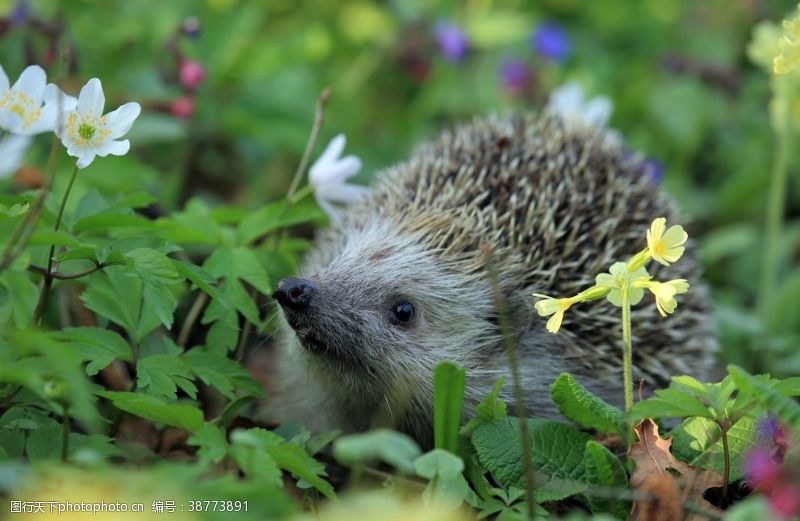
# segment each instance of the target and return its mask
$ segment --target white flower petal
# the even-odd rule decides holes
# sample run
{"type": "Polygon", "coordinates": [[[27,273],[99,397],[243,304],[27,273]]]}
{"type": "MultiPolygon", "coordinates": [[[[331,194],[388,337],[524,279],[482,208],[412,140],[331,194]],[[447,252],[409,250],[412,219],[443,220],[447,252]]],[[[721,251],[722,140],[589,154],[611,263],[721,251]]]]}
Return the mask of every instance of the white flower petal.
{"type": "Polygon", "coordinates": [[[41,109],[41,112],[36,120],[26,127],[21,127],[16,133],[23,135],[33,135],[45,132],[54,131],[55,127],[57,110],[53,103],[45,106],[41,109]]]}
{"type": "Polygon", "coordinates": [[[119,156],[124,155],[130,150],[130,144],[129,140],[118,141],[108,140],[101,143],[95,150],[97,155],[104,157],[110,154],[119,156]]]}
{"type": "Polygon", "coordinates": [[[111,112],[106,115],[106,123],[105,128],[110,132],[108,139],[112,140],[124,135],[129,131],[135,120],[141,114],[141,108],[139,104],[135,102],[130,102],[124,104],[114,111],[111,112]]]}
{"type": "Polygon", "coordinates": [[[92,163],[96,155],[93,150],[91,151],[84,151],[84,153],[78,157],[76,164],[79,169],[85,168],[92,163]]]}
{"type": "Polygon", "coordinates": [[[0,66],[0,94],[8,90],[10,86],[9,79],[1,64],[0,66]]]}
{"type": "Polygon", "coordinates": [[[36,105],[40,104],[45,91],[46,77],[45,71],[39,65],[32,65],[24,69],[19,78],[10,90],[20,92],[24,92],[27,96],[31,98],[36,105]]]}
{"type": "Polygon", "coordinates": [[[360,185],[344,184],[335,184],[337,185],[326,186],[317,192],[320,196],[330,201],[348,204],[355,202],[363,197],[367,196],[370,192],[368,188],[360,185]]]}
{"type": "Polygon", "coordinates": [[[582,105],[584,96],[583,91],[579,84],[571,82],[558,88],[551,94],[550,103],[552,110],[563,118],[567,119],[580,112],[582,105]]]}
{"type": "Polygon", "coordinates": [[[600,128],[605,127],[609,120],[613,109],[613,105],[609,98],[603,97],[598,97],[588,101],[583,110],[582,118],[587,125],[600,128]]]}
{"type": "Polygon", "coordinates": [[[77,104],[77,111],[83,117],[91,116],[102,117],[105,100],[100,80],[96,78],[91,78],[81,90],[79,96],[77,104]]]}
{"type": "Polygon", "coordinates": [[[331,204],[324,199],[319,193],[315,193],[315,197],[317,202],[320,207],[328,216],[331,222],[335,224],[340,221],[340,214],[338,210],[331,204]]]}
{"type": "Polygon", "coordinates": [[[313,186],[317,186],[339,184],[358,173],[361,168],[361,160],[355,156],[348,156],[331,163],[324,166],[324,170],[322,167],[318,168],[313,172],[313,177],[310,173],[310,181],[313,186]]]}
{"type": "Polygon", "coordinates": [[[77,100],[75,97],[67,95],[55,85],[51,83],[46,86],[44,96],[44,104],[52,104],[62,111],[70,111],[74,110],[77,104],[77,100]]]}
{"type": "Polygon", "coordinates": [[[314,164],[318,163],[322,164],[332,162],[339,158],[346,144],[346,138],[343,134],[339,134],[331,140],[326,148],[314,164]]]}
{"type": "Polygon", "coordinates": [[[7,177],[17,171],[31,142],[30,136],[22,136],[11,134],[7,134],[0,142],[0,178],[7,177]]]}

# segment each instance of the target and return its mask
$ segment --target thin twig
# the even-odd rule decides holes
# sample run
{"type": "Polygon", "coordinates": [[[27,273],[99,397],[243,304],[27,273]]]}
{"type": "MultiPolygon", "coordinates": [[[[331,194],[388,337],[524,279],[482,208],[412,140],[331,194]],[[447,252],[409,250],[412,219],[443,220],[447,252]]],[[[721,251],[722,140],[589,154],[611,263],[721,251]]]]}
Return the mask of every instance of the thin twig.
{"type": "Polygon", "coordinates": [[[185,347],[192,329],[208,301],[208,296],[205,292],[200,291],[186,316],[179,334],[177,342],[180,347],[185,347]]]}
{"type": "MultiPolygon", "coordinates": [[[[41,292],[33,316],[33,324],[38,325],[53,281],[52,272],[54,264],[55,245],[52,245],[49,250],[48,261],[41,292]]],[[[76,163],[62,199],[58,210],[54,227],[54,232],[59,229],[68,198],[77,175],[78,167],[76,163]]]]}
{"type": "Polygon", "coordinates": [[[305,172],[318,137],[319,132],[324,122],[324,108],[331,94],[331,87],[326,87],[321,93],[316,102],[314,123],[303,155],[300,163],[295,173],[291,184],[287,194],[287,199],[291,201],[296,191],[305,172]]]}
{"type": "Polygon", "coordinates": [[[513,339],[509,328],[506,302],[501,292],[497,273],[492,260],[492,250],[487,246],[480,246],[486,259],[486,263],[492,286],[495,306],[498,314],[498,322],[509,364],[512,375],[515,398],[516,413],[518,417],[526,487],[527,520],[534,520],[536,515],[535,490],[535,480],[533,464],[533,453],[527,428],[524,400],[524,392],[522,387],[516,355],[516,345],[513,339]]]}
{"type": "MultiPolygon", "coordinates": [[[[108,264],[102,263],[96,263],[94,267],[81,272],[69,273],[52,272],[48,275],[53,279],[64,280],[74,280],[94,273],[103,269],[108,264]]],[[[47,271],[45,268],[31,264],[27,267],[28,271],[42,275],[47,277],[47,271]]]]}

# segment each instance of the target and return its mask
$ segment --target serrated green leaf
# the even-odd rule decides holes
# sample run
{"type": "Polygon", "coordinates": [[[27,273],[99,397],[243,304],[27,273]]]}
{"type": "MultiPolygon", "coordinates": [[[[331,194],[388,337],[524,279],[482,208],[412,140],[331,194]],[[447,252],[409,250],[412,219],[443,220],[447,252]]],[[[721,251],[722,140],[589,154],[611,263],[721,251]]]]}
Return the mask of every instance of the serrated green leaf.
{"type": "Polygon", "coordinates": [[[228,445],[225,434],[221,428],[207,422],[203,427],[194,433],[188,438],[187,443],[199,447],[197,454],[201,464],[210,464],[217,463],[223,459],[227,453],[228,449],[228,445]]]}
{"type": "Polygon", "coordinates": [[[263,397],[265,393],[260,383],[256,380],[238,363],[227,358],[223,352],[209,351],[198,348],[194,348],[184,353],[182,357],[189,369],[206,384],[214,387],[228,398],[235,398],[235,390],[239,389],[248,392],[251,396],[263,397]]]}
{"type": "Polygon", "coordinates": [[[499,397],[501,389],[504,383],[504,378],[502,377],[494,382],[493,388],[484,399],[484,400],[475,406],[475,412],[476,416],[470,419],[466,425],[462,428],[460,434],[463,436],[470,436],[477,426],[491,422],[497,419],[504,419],[507,415],[507,409],[505,401],[499,397]]]}
{"type": "MultiPolygon", "coordinates": [[[[721,438],[721,431],[718,425],[710,419],[698,417],[693,417],[685,420],[677,427],[671,431],[672,439],[671,449],[675,457],[693,466],[702,468],[713,469],[723,473],[724,467],[723,445],[721,438]]],[[[751,417],[744,417],[737,421],[728,431],[728,441],[731,460],[730,475],[731,482],[741,479],[744,474],[744,459],[746,454],[756,443],[758,436],[758,420],[751,417]]]]}
{"type": "Polygon", "coordinates": [[[435,447],[457,454],[459,439],[459,432],[465,386],[465,370],[450,362],[440,362],[434,370],[434,433],[435,447]]]}
{"type": "Polygon", "coordinates": [[[336,497],[333,487],[322,477],[326,475],[323,465],[311,456],[301,447],[297,445],[289,443],[284,443],[278,446],[266,446],[265,450],[277,464],[281,468],[289,472],[310,484],[325,496],[330,499],[335,499],[336,497]]]}
{"type": "Polygon", "coordinates": [[[657,418],[666,417],[685,417],[696,416],[713,418],[713,412],[709,408],[688,392],[675,387],[655,391],[656,396],[635,403],[627,412],[628,421],[634,422],[649,417],[657,418]]]}
{"type": "Polygon", "coordinates": [[[179,404],[171,404],[156,397],[140,393],[98,390],[96,395],[109,399],[118,409],[154,422],[181,428],[193,433],[199,431],[204,425],[202,411],[194,406],[179,404]]]}
{"type": "Polygon", "coordinates": [[[377,460],[386,462],[406,474],[414,474],[414,461],[421,453],[417,444],[411,438],[404,434],[386,429],[377,429],[366,433],[345,435],[334,441],[333,452],[336,459],[343,464],[351,466],[363,465],[368,462],[377,460]]]}
{"type": "Polygon", "coordinates": [[[250,213],[242,219],[236,231],[236,242],[240,245],[247,245],[265,234],[287,227],[308,222],[325,220],[325,214],[311,204],[302,202],[293,205],[284,200],[269,204],[254,212],[250,213]]]}
{"type": "Polygon", "coordinates": [[[131,354],[130,345],[118,334],[112,330],[93,327],[72,327],[50,333],[51,337],[70,343],[72,349],[84,360],[89,362],[86,368],[87,375],[93,376],[117,359],[125,361],[131,361],[131,354]]]}
{"type": "MultiPolygon", "coordinates": [[[[586,444],[585,451],[586,481],[591,484],[609,488],[626,489],[628,485],[628,477],[620,460],[601,444],[593,440],[589,440],[586,444]]],[[[621,519],[625,519],[630,511],[630,503],[615,499],[603,499],[587,496],[587,504],[594,513],[610,512],[621,519]]]]}
{"type": "MultiPolygon", "coordinates": [[[[529,435],[532,441],[532,450],[535,470],[552,477],[578,481],[585,479],[585,471],[583,458],[586,442],[589,436],[566,424],[555,421],[534,419],[527,422],[529,435]]],[[[471,439],[480,462],[498,480],[507,487],[514,486],[522,488],[525,486],[524,471],[524,462],[520,440],[519,424],[517,418],[510,417],[479,426],[472,434],[471,439]]]]}
{"type": "Polygon", "coordinates": [[[133,268],[138,273],[145,284],[154,285],[172,285],[181,282],[183,279],[172,260],[162,253],[151,248],[138,248],[127,252],[126,256],[133,261],[133,268]]]}
{"type": "Polygon", "coordinates": [[[224,296],[216,286],[216,279],[210,274],[202,268],[193,264],[171,259],[172,262],[179,274],[187,279],[213,299],[220,301],[221,306],[228,309],[229,305],[224,296]]]}
{"type": "Polygon", "coordinates": [[[0,327],[7,329],[6,324],[11,323],[19,328],[27,327],[31,322],[32,315],[38,301],[39,289],[30,279],[29,275],[25,272],[13,270],[6,270],[0,274],[0,327]]]}
{"type": "Polygon", "coordinates": [[[151,355],[139,359],[137,366],[137,389],[148,394],[161,398],[173,400],[177,398],[177,388],[181,389],[194,399],[197,394],[197,389],[192,381],[193,375],[189,368],[182,358],[172,355],[151,355]]]}
{"type": "Polygon", "coordinates": [[[623,411],[607,403],[586,389],[569,373],[561,373],[551,386],[551,394],[553,401],[557,404],[562,415],[584,427],[594,429],[602,433],[617,433],[622,434],[624,430],[624,424],[623,411]]]}
{"type": "Polygon", "coordinates": [[[759,402],[779,419],[784,424],[794,429],[800,429],[800,404],[791,398],[783,395],[768,384],[735,365],[728,365],[728,371],[740,390],[751,390],[759,402]]]}

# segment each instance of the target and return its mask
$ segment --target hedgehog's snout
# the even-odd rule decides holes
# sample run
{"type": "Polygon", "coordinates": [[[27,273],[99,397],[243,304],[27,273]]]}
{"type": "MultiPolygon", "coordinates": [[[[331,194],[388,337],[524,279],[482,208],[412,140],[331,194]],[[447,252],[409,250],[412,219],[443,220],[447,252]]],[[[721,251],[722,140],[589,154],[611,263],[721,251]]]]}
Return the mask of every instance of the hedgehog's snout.
{"type": "Polygon", "coordinates": [[[314,295],[315,288],[311,281],[303,278],[289,277],[279,281],[276,291],[272,295],[283,308],[288,311],[301,311],[307,309],[314,295]]]}

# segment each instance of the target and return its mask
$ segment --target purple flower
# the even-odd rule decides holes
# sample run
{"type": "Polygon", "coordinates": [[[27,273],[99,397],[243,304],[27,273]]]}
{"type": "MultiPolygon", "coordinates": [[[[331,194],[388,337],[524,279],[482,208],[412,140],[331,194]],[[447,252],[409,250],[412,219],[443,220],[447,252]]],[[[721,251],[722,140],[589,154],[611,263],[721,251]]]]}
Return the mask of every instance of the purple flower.
{"type": "Polygon", "coordinates": [[[531,45],[534,51],[535,51],[545,58],[558,62],[564,61],[569,55],[571,50],[571,46],[569,38],[566,32],[561,25],[555,22],[549,21],[539,25],[531,37],[531,45]]]}
{"type": "Polygon", "coordinates": [[[514,58],[509,58],[503,62],[500,73],[502,86],[509,93],[513,95],[519,95],[526,91],[530,86],[532,82],[532,73],[524,61],[514,58]]]}
{"type": "Polygon", "coordinates": [[[181,25],[181,30],[186,37],[190,38],[196,38],[199,36],[201,28],[200,20],[195,16],[192,16],[185,18],[181,25]]]}
{"type": "Polygon", "coordinates": [[[30,17],[31,13],[31,6],[27,0],[18,0],[15,5],[9,16],[9,19],[12,25],[21,25],[27,22],[30,17]]]}
{"type": "Polygon", "coordinates": [[[470,48],[470,44],[466,34],[457,25],[447,22],[439,22],[434,29],[434,37],[442,55],[447,61],[454,62],[462,61],[469,54],[470,48]]]}
{"type": "Polygon", "coordinates": [[[643,172],[650,182],[657,185],[662,182],[664,174],[664,166],[662,162],[655,158],[650,157],[644,161],[643,168],[643,172]]]}

